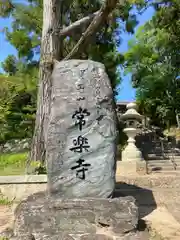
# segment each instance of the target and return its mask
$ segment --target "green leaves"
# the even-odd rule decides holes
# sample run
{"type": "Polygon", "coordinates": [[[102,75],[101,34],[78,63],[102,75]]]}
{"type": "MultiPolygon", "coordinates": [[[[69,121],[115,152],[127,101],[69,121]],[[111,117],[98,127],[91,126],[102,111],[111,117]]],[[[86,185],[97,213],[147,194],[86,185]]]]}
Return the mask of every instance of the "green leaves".
{"type": "Polygon", "coordinates": [[[21,75],[6,77],[2,75],[0,78],[0,125],[1,131],[0,138],[0,142],[5,142],[8,140],[15,138],[15,139],[20,138],[32,137],[35,120],[36,107],[37,83],[37,78],[33,72],[31,76],[27,74],[22,76],[21,75]]]}
{"type": "Polygon", "coordinates": [[[171,17],[176,15],[180,10],[180,4],[176,0],[168,1],[172,4],[168,6],[160,5],[152,20],[147,23],[138,29],[136,36],[129,44],[130,49],[125,55],[126,64],[125,62],[126,73],[132,73],[132,80],[133,84],[137,89],[137,99],[139,103],[145,109],[145,113],[150,116],[154,124],[176,124],[176,112],[180,111],[180,97],[179,93],[180,89],[180,83],[177,79],[177,76],[180,75],[180,70],[178,62],[180,58],[179,53],[179,46],[176,45],[180,38],[179,28],[174,31],[174,26],[179,25],[179,18],[171,17]],[[173,7],[176,6],[176,9],[173,7]]]}
{"type": "Polygon", "coordinates": [[[9,17],[14,9],[14,5],[13,5],[11,0],[0,0],[0,16],[5,18],[9,17]]]}
{"type": "Polygon", "coordinates": [[[3,70],[7,73],[12,76],[13,74],[14,76],[17,71],[17,60],[15,56],[13,55],[9,55],[1,65],[2,65],[3,70]]]}
{"type": "Polygon", "coordinates": [[[32,45],[31,39],[29,37],[23,29],[19,29],[11,33],[9,32],[7,32],[7,38],[10,42],[18,51],[19,58],[26,57],[28,58],[26,59],[32,59],[33,56],[32,45]]]}

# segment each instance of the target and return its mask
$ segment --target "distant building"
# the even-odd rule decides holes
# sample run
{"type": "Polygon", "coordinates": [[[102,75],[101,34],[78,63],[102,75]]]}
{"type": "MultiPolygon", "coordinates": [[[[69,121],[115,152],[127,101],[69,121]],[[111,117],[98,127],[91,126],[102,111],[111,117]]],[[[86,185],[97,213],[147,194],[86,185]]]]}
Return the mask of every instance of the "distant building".
{"type": "MultiPolygon", "coordinates": [[[[117,114],[119,117],[127,111],[127,107],[126,109],[127,104],[132,103],[129,101],[118,101],[117,103],[116,101],[117,110],[117,114]]],[[[142,125],[148,127],[149,125],[149,118],[145,116],[144,115],[144,119],[142,121],[142,125]]]]}
{"type": "Polygon", "coordinates": [[[124,114],[126,112],[127,108],[126,109],[127,104],[131,103],[128,101],[118,101],[117,103],[116,101],[118,115],[124,114]]]}

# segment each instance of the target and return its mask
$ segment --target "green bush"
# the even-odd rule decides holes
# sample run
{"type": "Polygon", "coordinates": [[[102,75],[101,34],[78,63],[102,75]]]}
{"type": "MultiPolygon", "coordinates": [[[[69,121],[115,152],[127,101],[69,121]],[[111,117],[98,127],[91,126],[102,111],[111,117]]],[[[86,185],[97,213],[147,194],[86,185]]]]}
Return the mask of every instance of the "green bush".
{"type": "Polygon", "coordinates": [[[0,205],[10,205],[13,203],[9,200],[7,200],[9,199],[2,196],[0,196],[0,205]]]}
{"type": "Polygon", "coordinates": [[[47,174],[47,170],[45,164],[40,161],[32,161],[30,167],[32,167],[32,169],[34,169],[35,174],[39,174],[37,175],[42,174],[47,174]]]}
{"type": "Polygon", "coordinates": [[[1,128],[0,135],[0,144],[3,144],[9,140],[16,139],[31,138],[33,134],[34,126],[35,122],[36,106],[36,93],[37,95],[36,88],[36,77],[24,76],[19,76],[17,77],[13,76],[7,77],[3,75],[0,78],[0,130],[1,128]]]}
{"type": "Polygon", "coordinates": [[[27,161],[28,153],[26,152],[24,153],[20,153],[12,154],[14,153],[8,154],[4,154],[0,155],[0,175],[21,175],[25,173],[26,159],[27,161]]]}

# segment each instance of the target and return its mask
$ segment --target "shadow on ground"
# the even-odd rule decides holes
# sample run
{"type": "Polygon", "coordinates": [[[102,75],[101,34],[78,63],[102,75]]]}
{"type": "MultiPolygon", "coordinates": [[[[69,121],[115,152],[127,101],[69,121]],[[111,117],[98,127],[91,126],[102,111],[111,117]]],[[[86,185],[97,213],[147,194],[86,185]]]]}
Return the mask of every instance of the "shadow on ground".
{"type": "Polygon", "coordinates": [[[124,182],[118,182],[116,183],[116,187],[113,198],[114,197],[118,197],[133,196],[136,200],[137,204],[139,208],[139,212],[140,218],[142,218],[146,216],[151,213],[151,212],[157,208],[157,205],[154,198],[152,191],[148,189],[139,187],[135,185],[127,184],[124,182]]]}

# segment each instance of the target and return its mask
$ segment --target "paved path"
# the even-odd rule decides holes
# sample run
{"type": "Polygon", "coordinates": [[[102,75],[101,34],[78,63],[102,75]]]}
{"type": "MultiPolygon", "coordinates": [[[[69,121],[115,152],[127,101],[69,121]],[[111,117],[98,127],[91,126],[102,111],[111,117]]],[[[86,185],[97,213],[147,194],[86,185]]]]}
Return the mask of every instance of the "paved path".
{"type": "Polygon", "coordinates": [[[12,222],[13,216],[13,212],[11,207],[10,206],[0,205],[0,232],[2,232],[7,228],[9,227],[10,222],[12,222]]]}
{"type": "Polygon", "coordinates": [[[158,233],[164,238],[161,239],[174,240],[180,240],[180,176],[171,175],[163,174],[157,174],[153,175],[137,176],[139,175],[131,176],[117,176],[117,182],[119,182],[119,192],[125,195],[130,195],[134,196],[138,203],[141,217],[148,222],[155,230],[158,233]]]}
{"type": "Polygon", "coordinates": [[[143,218],[146,222],[146,223],[150,225],[151,229],[155,230],[156,234],[157,234],[163,238],[153,238],[155,239],[164,240],[162,239],[169,240],[180,240],[180,224],[171,214],[165,207],[158,207],[155,210],[145,217],[143,218]]]}

